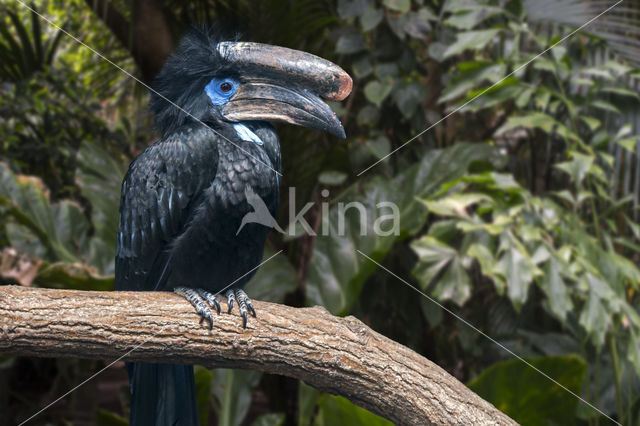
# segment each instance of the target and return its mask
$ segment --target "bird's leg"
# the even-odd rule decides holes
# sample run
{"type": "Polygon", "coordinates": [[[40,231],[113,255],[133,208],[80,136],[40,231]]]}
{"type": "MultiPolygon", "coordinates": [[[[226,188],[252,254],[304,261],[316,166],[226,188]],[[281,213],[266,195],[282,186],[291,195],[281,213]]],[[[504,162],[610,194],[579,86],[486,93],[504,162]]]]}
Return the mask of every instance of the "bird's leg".
{"type": "Polygon", "coordinates": [[[229,306],[228,313],[231,313],[234,304],[237,299],[239,309],[241,314],[243,318],[243,328],[246,328],[247,320],[247,310],[248,308],[254,318],[256,317],[256,313],[251,301],[251,300],[247,295],[242,289],[231,289],[226,292],[227,301],[229,306]]]}
{"type": "Polygon", "coordinates": [[[201,324],[206,318],[209,322],[209,328],[212,329],[213,325],[213,317],[209,306],[214,306],[216,309],[219,315],[221,311],[221,307],[214,294],[202,289],[196,289],[185,287],[176,287],[174,290],[175,293],[183,296],[186,300],[190,302],[200,316],[201,317],[200,322],[201,324]]]}

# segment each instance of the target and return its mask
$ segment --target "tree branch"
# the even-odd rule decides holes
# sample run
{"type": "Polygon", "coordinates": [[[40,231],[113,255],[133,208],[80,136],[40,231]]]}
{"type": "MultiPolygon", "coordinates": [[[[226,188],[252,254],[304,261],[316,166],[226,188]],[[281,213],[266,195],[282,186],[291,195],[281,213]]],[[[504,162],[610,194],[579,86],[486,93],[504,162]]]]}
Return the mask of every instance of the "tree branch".
{"type": "Polygon", "coordinates": [[[198,318],[189,303],[177,295],[163,292],[93,292],[5,286],[0,288],[0,354],[46,357],[67,357],[112,360],[122,357],[128,361],[137,361],[199,364],[210,368],[217,367],[250,369],[293,377],[329,393],[343,395],[355,403],[398,424],[489,424],[512,425],[516,423],[435,364],[407,348],[373,331],[354,317],[339,318],[331,315],[323,308],[295,308],[258,301],[254,302],[258,317],[250,319],[246,329],[242,329],[239,313],[215,315],[213,330],[209,330],[208,324],[198,324],[198,318]]]}

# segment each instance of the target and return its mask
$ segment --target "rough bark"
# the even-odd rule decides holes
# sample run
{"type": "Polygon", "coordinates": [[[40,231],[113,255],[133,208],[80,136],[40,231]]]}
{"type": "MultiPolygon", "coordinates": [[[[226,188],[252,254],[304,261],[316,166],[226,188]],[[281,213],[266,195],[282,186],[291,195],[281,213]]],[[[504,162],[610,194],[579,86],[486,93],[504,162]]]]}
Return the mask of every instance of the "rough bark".
{"type": "Polygon", "coordinates": [[[344,396],[357,404],[398,424],[516,424],[506,416],[435,364],[407,348],[373,331],[354,317],[339,318],[331,315],[322,307],[296,308],[256,301],[257,318],[251,318],[245,330],[238,313],[216,315],[212,331],[207,324],[200,324],[192,307],[182,298],[171,293],[151,292],[93,292],[5,286],[0,288],[0,354],[48,357],[66,357],[114,360],[123,356],[124,360],[199,364],[205,366],[251,369],[298,378],[323,391],[344,396]]]}

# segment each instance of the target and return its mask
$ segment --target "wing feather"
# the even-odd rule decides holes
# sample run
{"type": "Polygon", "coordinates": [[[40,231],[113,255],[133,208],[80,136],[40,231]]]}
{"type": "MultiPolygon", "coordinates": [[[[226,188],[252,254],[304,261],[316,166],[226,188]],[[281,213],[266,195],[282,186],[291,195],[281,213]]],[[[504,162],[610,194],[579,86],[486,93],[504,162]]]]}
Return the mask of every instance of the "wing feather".
{"type": "Polygon", "coordinates": [[[158,288],[167,277],[167,268],[169,261],[168,247],[181,234],[204,189],[210,185],[215,177],[218,160],[217,136],[208,129],[185,126],[150,146],[132,162],[124,179],[122,187],[116,259],[116,290],[153,290],[158,288]]]}

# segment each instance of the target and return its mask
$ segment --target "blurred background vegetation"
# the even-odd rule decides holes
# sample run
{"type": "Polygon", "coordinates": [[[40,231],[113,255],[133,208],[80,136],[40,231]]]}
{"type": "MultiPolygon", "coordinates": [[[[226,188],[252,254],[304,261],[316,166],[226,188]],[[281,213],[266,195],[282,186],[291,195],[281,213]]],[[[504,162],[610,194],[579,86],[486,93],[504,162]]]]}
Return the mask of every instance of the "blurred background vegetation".
{"type": "MultiPolygon", "coordinates": [[[[328,235],[270,236],[267,254],[283,248],[285,254],[266,264],[247,287],[251,297],[299,306],[322,305],[335,315],[355,315],[376,330],[428,357],[522,424],[609,424],[609,420],[548,380],[357,253],[372,257],[621,423],[640,425],[639,205],[640,179],[638,65],[640,61],[640,5],[626,1],[558,46],[530,62],[536,55],[612,5],[613,1],[561,0],[337,0],[315,1],[136,0],[36,0],[31,6],[141,80],[149,83],[189,24],[219,21],[239,30],[245,39],[309,51],[338,63],[354,77],[354,92],[344,103],[333,105],[347,130],[346,143],[306,129],[279,126],[284,159],[284,187],[296,187],[295,201],[282,197],[278,223],[287,224],[290,202],[297,211],[309,201],[315,204],[305,217],[316,229],[329,228],[328,235]],[[377,236],[372,232],[377,202],[394,201],[400,209],[400,235],[377,236]],[[359,200],[367,206],[369,222],[361,224],[358,214],[347,215],[347,235],[337,235],[337,203],[359,200]],[[364,174],[363,170],[420,133],[420,137],[364,174]],[[421,132],[472,99],[467,106],[427,132],[421,132]],[[322,217],[322,202],[329,204],[329,216],[322,217]]],[[[120,183],[129,161],[156,138],[144,87],[13,0],[0,0],[0,50],[0,275],[3,284],[111,291],[120,183]]],[[[388,423],[343,399],[323,394],[295,380],[254,371],[196,369],[202,424],[216,425],[372,425],[388,423]]],[[[19,423],[106,364],[94,361],[5,357],[0,359],[0,418],[19,423]]],[[[124,425],[128,416],[127,377],[120,363],[39,415],[34,424],[79,424],[124,425]]]]}

